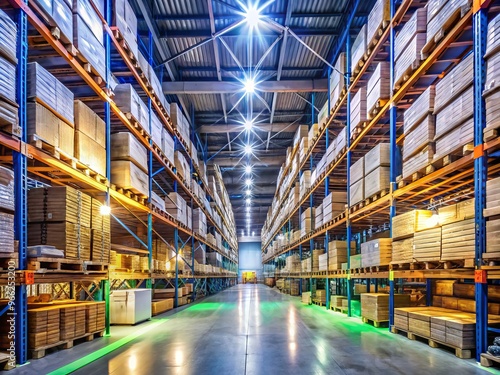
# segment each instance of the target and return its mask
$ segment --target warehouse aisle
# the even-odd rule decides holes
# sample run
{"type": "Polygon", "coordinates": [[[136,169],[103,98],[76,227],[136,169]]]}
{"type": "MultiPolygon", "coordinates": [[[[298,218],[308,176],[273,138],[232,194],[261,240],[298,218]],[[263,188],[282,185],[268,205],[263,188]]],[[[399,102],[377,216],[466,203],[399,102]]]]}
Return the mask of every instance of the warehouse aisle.
{"type": "MultiPolygon", "coordinates": [[[[74,373],[88,375],[108,373],[118,375],[133,374],[205,374],[230,375],[271,374],[302,375],[317,374],[446,374],[453,370],[453,375],[468,374],[487,374],[488,372],[476,366],[474,361],[457,360],[451,353],[431,348],[422,343],[410,341],[402,336],[390,334],[386,329],[377,329],[362,323],[359,318],[348,319],[338,313],[329,312],[322,308],[302,305],[298,298],[281,294],[263,285],[239,285],[204,300],[168,317],[166,321],[157,321],[154,329],[74,373]]],[[[11,373],[46,373],[58,363],[67,362],[69,354],[75,360],[80,356],[85,345],[81,345],[46,358],[46,368],[42,370],[37,362],[11,373]],[[57,361],[63,358],[67,361],[57,361]]]]}

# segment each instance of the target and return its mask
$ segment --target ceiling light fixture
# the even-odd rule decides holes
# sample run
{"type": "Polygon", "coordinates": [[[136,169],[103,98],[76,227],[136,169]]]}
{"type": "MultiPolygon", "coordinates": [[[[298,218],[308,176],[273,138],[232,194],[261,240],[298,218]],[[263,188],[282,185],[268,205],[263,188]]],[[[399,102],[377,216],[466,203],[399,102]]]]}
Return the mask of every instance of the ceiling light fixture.
{"type": "Polygon", "coordinates": [[[260,20],[261,15],[260,17],[259,9],[253,5],[248,7],[248,9],[246,9],[246,16],[245,16],[247,23],[251,29],[257,26],[260,20]]]}
{"type": "Polygon", "coordinates": [[[251,131],[251,130],[253,126],[253,121],[251,120],[247,120],[244,125],[246,131],[251,131]]]}
{"type": "Polygon", "coordinates": [[[251,165],[247,165],[245,168],[245,173],[247,174],[251,174],[252,172],[252,167],[251,165]]]}
{"type": "Polygon", "coordinates": [[[249,196],[251,195],[251,190],[247,189],[249,190],[246,190],[246,195],[249,196]]]}
{"type": "Polygon", "coordinates": [[[251,186],[252,184],[252,180],[250,179],[246,179],[245,183],[247,186],[251,186]]]}
{"type": "Polygon", "coordinates": [[[247,205],[250,205],[251,204],[251,200],[252,199],[248,198],[246,200],[247,205]]]}
{"type": "Polygon", "coordinates": [[[255,83],[253,79],[249,78],[247,78],[244,82],[244,88],[246,93],[250,94],[255,92],[255,83]]]}
{"type": "Polygon", "coordinates": [[[250,145],[245,145],[244,150],[245,154],[249,155],[252,154],[253,150],[252,146],[250,145]]]}

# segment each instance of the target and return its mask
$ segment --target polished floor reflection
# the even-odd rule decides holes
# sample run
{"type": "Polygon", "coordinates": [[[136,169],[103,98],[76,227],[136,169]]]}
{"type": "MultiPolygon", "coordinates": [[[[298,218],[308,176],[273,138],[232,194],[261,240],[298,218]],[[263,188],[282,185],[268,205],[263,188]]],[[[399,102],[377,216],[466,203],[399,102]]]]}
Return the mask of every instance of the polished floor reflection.
{"type": "MultiPolygon", "coordinates": [[[[165,322],[108,355],[75,372],[86,375],[107,373],[116,375],[135,374],[215,374],[247,375],[266,374],[306,375],[311,374],[439,374],[487,374],[472,361],[458,360],[453,354],[390,333],[385,329],[377,329],[362,323],[359,318],[347,318],[339,313],[330,312],[320,307],[302,305],[298,298],[285,295],[262,285],[238,285],[169,316],[165,322]]],[[[108,338],[56,353],[21,369],[14,370],[12,374],[46,373],[101,347],[112,340],[108,338]]],[[[115,337],[143,327],[114,328],[115,337]]]]}

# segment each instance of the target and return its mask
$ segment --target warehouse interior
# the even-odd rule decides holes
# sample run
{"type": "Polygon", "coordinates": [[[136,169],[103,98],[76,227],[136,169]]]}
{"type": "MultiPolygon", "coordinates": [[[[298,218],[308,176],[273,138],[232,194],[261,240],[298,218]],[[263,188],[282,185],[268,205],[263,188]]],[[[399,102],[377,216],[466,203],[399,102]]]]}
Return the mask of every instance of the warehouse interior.
{"type": "Polygon", "coordinates": [[[15,374],[153,374],[358,374],[441,374],[452,370],[459,374],[500,374],[500,143],[499,130],[500,4],[498,0],[38,0],[0,0],[0,371],[15,374]]]}

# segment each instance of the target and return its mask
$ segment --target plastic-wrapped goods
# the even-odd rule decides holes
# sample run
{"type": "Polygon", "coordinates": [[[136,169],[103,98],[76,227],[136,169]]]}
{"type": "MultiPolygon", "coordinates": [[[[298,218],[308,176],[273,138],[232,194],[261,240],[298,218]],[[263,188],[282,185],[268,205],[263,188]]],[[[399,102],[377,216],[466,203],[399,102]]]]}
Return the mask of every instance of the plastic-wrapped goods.
{"type": "Polygon", "coordinates": [[[388,62],[379,62],[376,68],[368,82],[367,89],[367,93],[366,104],[368,113],[369,113],[378,106],[380,100],[385,100],[389,99],[390,93],[390,68],[388,62]]]}
{"type": "Polygon", "coordinates": [[[11,62],[4,57],[0,56],[0,98],[4,98],[12,103],[16,103],[16,66],[11,62]]]}
{"type": "Polygon", "coordinates": [[[352,97],[351,102],[351,109],[350,107],[351,115],[351,122],[350,126],[351,138],[355,133],[357,126],[368,120],[367,119],[367,107],[366,96],[367,94],[366,87],[360,87],[357,93],[352,97]]]}
{"type": "Polygon", "coordinates": [[[402,29],[398,33],[395,40],[395,45],[394,50],[395,56],[395,60],[397,60],[413,38],[419,33],[424,33],[425,35],[427,24],[427,14],[425,8],[420,8],[415,11],[413,15],[408,22],[406,22],[402,29]]]}
{"type": "Polygon", "coordinates": [[[444,26],[453,18],[459,13],[460,18],[465,14],[464,10],[469,8],[469,0],[429,0],[427,7],[427,42],[434,41],[441,36],[444,26]]]}
{"type": "Polygon", "coordinates": [[[73,43],[85,60],[89,62],[101,78],[106,80],[105,55],[105,50],[102,44],[96,39],[95,35],[89,27],[79,15],[74,15],[74,38],[73,43]]]}
{"type": "Polygon", "coordinates": [[[14,253],[14,215],[6,213],[0,212],[0,252],[5,253],[14,253]]]}
{"type": "Polygon", "coordinates": [[[470,88],[465,91],[440,111],[436,116],[436,139],[437,139],[460,125],[468,119],[473,116],[473,88],[471,85],[470,88]]]}
{"type": "Polygon", "coordinates": [[[395,63],[394,84],[395,82],[394,89],[398,89],[401,81],[404,78],[405,74],[417,68],[420,62],[421,58],[421,51],[425,44],[426,38],[425,33],[419,33],[414,36],[406,47],[399,56],[395,63]]]}
{"type": "Polygon", "coordinates": [[[471,117],[459,126],[455,128],[440,138],[436,140],[435,148],[435,152],[434,159],[438,159],[457,151],[460,151],[464,145],[468,144],[473,142],[474,138],[473,118],[471,117]]]}
{"type": "Polygon", "coordinates": [[[11,170],[0,166],[0,208],[14,211],[15,207],[14,206],[14,172],[11,170]]]}
{"type": "Polygon", "coordinates": [[[137,18],[131,6],[127,0],[115,0],[113,5],[113,24],[118,27],[130,50],[134,55],[134,56],[138,56],[137,31],[137,24],[138,26],[137,18]]]}
{"type": "Polygon", "coordinates": [[[403,148],[403,160],[405,161],[411,157],[434,140],[435,132],[435,119],[433,115],[428,115],[423,121],[410,132],[405,136],[403,148]]]}
{"type": "Polygon", "coordinates": [[[74,128],[54,115],[52,111],[40,104],[30,102],[27,106],[27,130],[28,136],[45,142],[59,149],[69,156],[73,156],[74,150],[74,128]]]}
{"type": "Polygon", "coordinates": [[[434,113],[438,113],[441,109],[451,102],[457,95],[461,94],[464,90],[472,85],[473,79],[473,54],[470,54],[464,59],[442,79],[436,84],[435,92],[434,113]]]}
{"type": "Polygon", "coordinates": [[[403,163],[403,169],[402,173],[404,178],[410,177],[414,173],[419,171],[424,168],[428,165],[433,161],[434,151],[434,145],[429,145],[419,152],[408,159],[403,163]]]}
{"type": "Polygon", "coordinates": [[[500,46],[500,15],[496,15],[488,24],[487,39],[487,45],[486,49],[485,58],[487,58],[494,53],[497,52],[500,46]]]}
{"type": "Polygon", "coordinates": [[[72,43],[73,39],[73,35],[72,14],[71,10],[70,5],[63,0],[35,0],[44,14],[45,14],[46,18],[51,26],[55,26],[59,29],[60,33],[61,40],[65,43],[72,43]]]}
{"type": "Polygon", "coordinates": [[[126,114],[134,119],[141,124],[142,128],[148,132],[149,132],[149,112],[145,104],[135,90],[131,84],[118,84],[114,90],[115,94],[115,101],[119,108],[126,114]]]}
{"type": "Polygon", "coordinates": [[[366,23],[361,29],[359,33],[354,41],[352,45],[351,60],[351,72],[354,73],[357,69],[358,63],[361,59],[366,51],[367,47],[367,40],[366,36],[367,30],[366,23]]]}
{"type": "Polygon", "coordinates": [[[15,22],[13,22],[7,14],[0,9],[0,55],[3,55],[9,59],[13,63],[17,64],[16,49],[17,51],[17,28],[15,22]]]}
{"type": "Polygon", "coordinates": [[[27,95],[29,99],[35,98],[45,106],[62,118],[69,124],[73,125],[74,121],[74,94],[67,88],[50,73],[37,63],[28,63],[28,91],[27,95]]]}
{"type": "Polygon", "coordinates": [[[500,83],[500,53],[496,53],[489,56],[486,60],[486,71],[485,92],[488,93],[494,91],[499,87],[500,83]]]}
{"type": "Polygon", "coordinates": [[[103,32],[103,25],[101,20],[98,14],[97,14],[89,0],[73,0],[73,14],[79,15],[88,27],[95,37],[98,42],[102,45],[104,41],[103,32]]]}
{"type": "Polygon", "coordinates": [[[404,113],[404,132],[407,134],[417,125],[430,113],[434,112],[435,86],[429,86],[413,103],[411,107],[407,109],[404,113]]]}
{"type": "Polygon", "coordinates": [[[379,36],[379,30],[383,23],[390,20],[390,0],[377,0],[372,9],[368,17],[367,30],[367,43],[370,43],[375,37],[379,36]]]}

